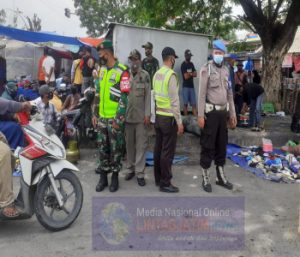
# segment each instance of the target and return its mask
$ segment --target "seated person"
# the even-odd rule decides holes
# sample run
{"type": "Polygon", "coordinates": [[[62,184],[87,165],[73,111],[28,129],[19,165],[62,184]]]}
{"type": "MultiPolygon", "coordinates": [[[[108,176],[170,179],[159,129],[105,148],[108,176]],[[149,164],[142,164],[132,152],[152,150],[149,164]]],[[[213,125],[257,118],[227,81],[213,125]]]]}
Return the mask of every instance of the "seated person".
{"type": "MultiPolygon", "coordinates": [[[[5,136],[0,133],[0,207],[2,215],[8,218],[14,218],[20,215],[20,214],[14,205],[14,197],[12,185],[12,169],[11,152],[9,147],[6,142],[5,136]]],[[[0,115],[4,115],[8,113],[14,113],[22,111],[29,111],[31,107],[28,102],[20,103],[15,102],[0,98],[0,115]]]]}
{"type": "Polygon", "coordinates": [[[70,111],[75,109],[75,108],[79,103],[80,98],[80,94],[79,94],[76,86],[72,85],[71,88],[71,94],[67,96],[67,97],[62,107],[62,111],[65,110],[70,111]]]}
{"type": "Polygon", "coordinates": [[[17,83],[13,81],[9,81],[5,86],[5,89],[1,96],[1,97],[6,99],[9,100],[15,100],[17,95],[18,87],[17,88],[17,83]]]}
{"type": "Polygon", "coordinates": [[[59,94],[57,89],[55,89],[53,93],[53,97],[50,101],[50,103],[52,103],[55,107],[57,111],[57,112],[61,113],[63,105],[61,99],[59,98],[59,94]]]}

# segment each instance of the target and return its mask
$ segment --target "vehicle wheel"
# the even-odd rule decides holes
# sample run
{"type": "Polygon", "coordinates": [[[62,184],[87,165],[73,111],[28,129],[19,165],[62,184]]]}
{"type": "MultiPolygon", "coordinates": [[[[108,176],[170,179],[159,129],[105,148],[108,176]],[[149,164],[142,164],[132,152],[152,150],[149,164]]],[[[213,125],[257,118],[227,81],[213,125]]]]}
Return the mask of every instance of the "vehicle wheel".
{"type": "Polygon", "coordinates": [[[51,231],[59,231],[68,228],[76,219],[80,212],[82,207],[83,197],[83,193],[81,184],[78,178],[72,171],[68,170],[64,170],[54,179],[58,189],[62,195],[64,204],[62,207],[60,207],[57,200],[52,186],[49,177],[45,176],[41,182],[38,185],[34,200],[35,206],[35,213],[38,220],[42,226],[51,231]]]}

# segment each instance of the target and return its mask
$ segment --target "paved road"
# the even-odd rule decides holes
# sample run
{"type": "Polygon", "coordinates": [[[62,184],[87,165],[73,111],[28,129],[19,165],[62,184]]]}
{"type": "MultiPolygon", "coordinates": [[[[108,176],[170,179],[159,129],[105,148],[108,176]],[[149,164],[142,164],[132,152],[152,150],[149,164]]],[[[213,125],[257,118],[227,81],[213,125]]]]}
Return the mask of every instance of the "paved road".
{"type": "MultiPolygon", "coordinates": [[[[263,180],[233,165],[229,161],[226,168],[231,181],[235,183],[238,189],[233,192],[214,186],[211,196],[244,196],[246,201],[245,220],[245,249],[241,251],[219,251],[177,252],[157,251],[137,252],[133,251],[119,252],[92,251],[92,197],[97,196],[169,196],[158,191],[154,184],[152,168],[147,168],[146,173],[147,184],[145,188],[138,187],[135,180],[127,182],[124,181],[124,174],[121,174],[119,191],[113,195],[107,191],[100,194],[93,191],[99,177],[94,173],[95,150],[84,150],[82,160],[78,165],[81,171],[78,175],[82,183],[85,197],[82,211],[79,217],[72,227],[67,230],[56,233],[51,233],[45,230],[37,221],[35,217],[29,220],[13,222],[0,222],[0,256],[19,257],[26,257],[57,256],[61,257],[76,256],[80,257],[97,256],[113,257],[117,256],[152,257],[184,257],[197,257],[201,256],[210,257],[216,256],[221,257],[256,257],[281,256],[294,257],[299,256],[300,239],[297,233],[298,223],[298,201],[299,197],[298,184],[279,184],[263,180]]],[[[174,167],[174,184],[178,185],[181,191],[177,196],[195,196],[208,197],[207,193],[203,192],[200,187],[199,166],[195,164],[195,155],[190,163],[174,167]]]]}

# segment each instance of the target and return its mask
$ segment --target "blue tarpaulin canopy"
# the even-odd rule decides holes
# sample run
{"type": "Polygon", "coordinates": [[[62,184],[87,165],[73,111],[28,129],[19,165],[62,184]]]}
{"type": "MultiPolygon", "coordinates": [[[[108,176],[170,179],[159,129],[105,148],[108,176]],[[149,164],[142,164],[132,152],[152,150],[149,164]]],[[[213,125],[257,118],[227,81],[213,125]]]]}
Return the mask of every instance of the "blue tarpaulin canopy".
{"type": "Polygon", "coordinates": [[[33,32],[19,29],[2,26],[0,26],[0,35],[3,35],[11,38],[17,40],[21,41],[37,43],[42,42],[55,42],[64,44],[75,45],[82,45],[84,44],[77,39],[78,38],[65,36],[57,35],[52,33],[38,32],[33,32]]]}

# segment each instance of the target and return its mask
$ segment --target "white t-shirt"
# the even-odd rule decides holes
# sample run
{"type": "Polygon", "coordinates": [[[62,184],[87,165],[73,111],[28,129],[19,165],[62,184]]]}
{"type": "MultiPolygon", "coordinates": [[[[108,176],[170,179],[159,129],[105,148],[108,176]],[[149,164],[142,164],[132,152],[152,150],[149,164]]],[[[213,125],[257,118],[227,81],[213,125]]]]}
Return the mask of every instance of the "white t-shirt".
{"type": "MultiPolygon", "coordinates": [[[[50,73],[51,68],[53,68],[53,72],[52,73],[49,81],[51,82],[55,81],[55,73],[54,75],[55,62],[54,58],[50,56],[47,56],[43,61],[42,66],[48,74],[49,73],[50,73]]],[[[45,75],[46,80],[49,78],[45,75]]]]}

